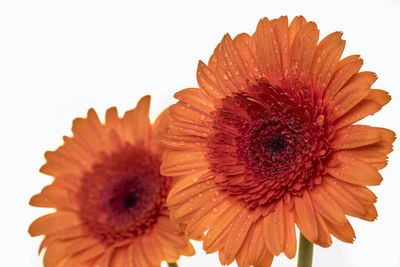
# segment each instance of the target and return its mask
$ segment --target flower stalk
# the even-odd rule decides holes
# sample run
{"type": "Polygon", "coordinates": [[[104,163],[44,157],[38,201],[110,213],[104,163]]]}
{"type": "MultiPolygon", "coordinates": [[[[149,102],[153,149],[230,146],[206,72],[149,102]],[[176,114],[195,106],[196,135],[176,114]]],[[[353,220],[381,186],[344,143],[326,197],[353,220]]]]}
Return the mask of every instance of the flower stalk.
{"type": "Polygon", "coordinates": [[[179,266],[176,262],[170,263],[168,261],[168,266],[171,267],[179,267],[179,266]]]}
{"type": "Polygon", "coordinates": [[[306,239],[303,235],[304,234],[300,233],[299,247],[298,262],[297,267],[310,267],[312,266],[313,254],[313,244],[306,239]]]}

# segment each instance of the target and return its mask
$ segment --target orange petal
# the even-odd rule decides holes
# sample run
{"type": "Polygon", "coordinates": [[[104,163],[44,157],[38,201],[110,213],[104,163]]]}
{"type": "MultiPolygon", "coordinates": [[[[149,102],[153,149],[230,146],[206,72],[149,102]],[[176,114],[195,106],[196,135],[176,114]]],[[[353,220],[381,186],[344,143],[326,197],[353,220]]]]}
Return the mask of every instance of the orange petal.
{"type": "Polygon", "coordinates": [[[353,229],[350,223],[348,221],[346,224],[338,225],[332,223],[327,220],[325,222],[328,228],[329,228],[329,232],[333,234],[335,237],[344,242],[349,243],[353,243],[353,242],[355,238],[355,234],[353,229]]]}
{"type": "Polygon", "coordinates": [[[221,264],[227,264],[235,259],[236,255],[241,247],[246,236],[250,228],[254,227],[254,223],[258,218],[257,214],[255,214],[247,209],[243,209],[242,212],[234,222],[230,231],[231,232],[228,236],[224,248],[224,252],[220,254],[224,260],[221,264]]]}
{"type": "Polygon", "coordinates": [[[263,229],[262,231],[263,226],[262,225],[263,219],[261,218],[255,223],[253,227],[253,231],[249,233],[249,240],[245,240],[245,244],[246,243],[248,248],[246,253],[250,264],[255,264],[260,261],[261,257],[262,259],[263,254],[266,250],[265,246],[264,237],[262,233],[263,229]]]}
{"type": "Polygon", "coordinates": [[[240,201],[236,201],[231,204],[231,207],[226,210],[219,216],[218,220],[211,225],[209,230],[206,235],[203,244],[203,249],[208,253],[214,252],[221,247],[217,247],[220,242],[225,239],[230,232],[231,227],[233,219],[235,219],[242,210],[243,208],[240,201]]]}
{"type": "Polygon", "coordinates": [[[285,205],[284,208],[284,212],[285,230],[286,228],[285,235],[285,245],[284,252],[286,256],[290,259],[294,258],[296,254],[297,246],[296,234],[295,225],[294,212],[292,211],[285,205]]]}
{"type": "Polygon", "coordinates": [[[189,150],[208,151],[207,142],[206,138],[190,135],[177,135],[165,134],[161,136],[160,135],[160,140],[165,146],[165,147],[176,150],[189,150]]]}
{"type": "Polygon", "coordinates": [[[377,217],[378,216],[376,208],[374,205],[371,205],[368,210],[367,214],[363,217],[361,219],[368,221],[374,221],[377,217]]]}
{"type": "Polygon", "coordinates": [[[354,123],[366,117],[367,116],[372,115],[380,110],[383,106],[387,104],[391,99],[390,95],[386,92],[382,90],[375,89],[371,89],[368,95],[359,103],[351,109],[345,114],[341,117],[335,121],[335,128],[338,129],[354,123]]]}
{"type": "MultiPolygon", "coordinates": [[[[160,236],[160,231],[157,231],[153,236],[154,239],[157,240],[157,243],[160,247],[163,253],[163,259],[168,262],[174,262],[179,259],[180,255],[179,256],[179,252],[170,242],[170,241],[163,236],[160,236]]],[[[142,262],[145,260],[143,256],[141,256],[141,262],[143,263],[138,262],[139,265],[135,265],[138,266],[147,266],[142,262]]]]}
{"type": "Polygon", "coordinates": [[[362,147],[353,149],[348,150],[344,150],[340,152],[349,157],[355,158],[367,163],[378,170],[386,166],[388,157],[383,153],[373,150],[367,147],[362,147]]]}
{"type": "Polygon", "coordinates": [[[108,109],[107,109],[105,117],[105,125],[107,129],[113,130],[117,132],[119,136],[123,136],[123,133],[122,124],[118,114],[117,108],[116,107],[112,107],[108,109]]]}
{"type": "Polygon", "coordinates": [[[99,243],[100,244],[95,245],[92,247],[88,248],[88,249],[76,254],[71,257],[65,262],[63,266],[67,267],[68,266],[79,266],[85,263],[98,257],[103,254],[106,248],[103,244],[99,243]]]}
{"type": "Polygon", "coordinates": [[[271,22],[266,18],[260,20],[257,26],[256,32],[255,32],[253,37],[255,42],[257,57],[260,62],[260,67],[268,81],[273,84],[278,84],[282,79],[283,75],[282,70],[280,50],[276,38],[271,22]]]}
{"type": "MultiPolygon", "coordinates": [[[[190,213],[194,212],[199,209],[202,208],[210,203],[210,201],[216,201],[217,199],[214,191],[211,191],[208,189],[216,187],[213,184],[211,187],[206,184],[206,182],[203,182],[198,184],[201,189],[193,192],[188,193],[188,197],[189,197],[188,201],[182,204],[176,209],[174,209],[174,217],[179,218],[189,214],[190,213]],[[204,190],[202,191],[199,190],[204,190]]],[[[198,188],[196,185],[196,189],[198,188]]]]}
{"type": "Polygon", "coordinates": [[[251,76],[248,72],[248,70],[234,44],[234,43],[229,34],[226,34],[223,38],[221,42],[216,48],[213,55],[213,59],[215,59],[215,62],[213,62],[213,67],[209,67],[215,72],[216,80],[221,88],[225,88],[226,92],[227,91],[233,92],[239,89],[244,89],[247,85],[247,83],[251,76]]]}
{"type": "Polygon", "coordinates": [[[211,133],[212,130],[208,127],[206,126],[188,122],[180,121],[171,121],[169,124],[169,131],[167,131],[171,134],[182,135],[191,135],[203,137],[208,137],[211,133]]]}
{"type": "Polygon", "coordinates": [[[315,244],[325,248],[330,246],[332,244],[332,240],[330,235],[329,230],[323,218],[320,214],[316,214],[316,219],[318,227],[318,238],[315,242],[315,244]]]}
{"type": "Polygon", "coordinates": [[[261,72],[259,67],[259,63],[257,62],[255,53],[255,48],[253,44],[253,40],[248,34],[244,33],[242,33],[235,37],[233,41],[235,46],[237,49],[237,51],[242,59],[245,67],[248,74],[252,79],[261,77],[261,72]]]}
{"type": "Polygon", "coordinates": [[[342,187],[344,187],[351,193],[356,197],[359,199],[360,203],[365,205],[369,207],[374,203],[376,202],[377,198],[375,194],[369,189],[365,186],[356,185],[344,183],[342,181],[342,187]]]}
{"type": "Polygon", "coordinates": [[[111,256],[109,265],[112,267],[120,266],[123,267],[127,266],[127,247],[119,247],[114,250],[112,256],[111,256]]]}
{"type": "Polygon", "coordinates": [[[280,56],[282,71],[283,75],[286,76],[288,75],[290,67],[289,48],[289,37],[288,24],[288,20],[287,16],[282,16],[278,19],[275,19],[271,21],[272,26],[274,30],[275,35],[280,51],[280,56]]]}
{"type": "Polygon", "coordinates": [[[215,187],[215,183],[213,181],[214,176],[210,175],[208,170],[200,170],[202,171],[197,171],[181,177],[176,183],[171,190],[167,199],[168,206],[172,207],[174,206],[178,206],[183,203],[188,201],[190,197],[192,197],[203,191],[215,188],[216,192],[219,190],[215,187]]]}
{"type": "Polygon", "coordinates": [[[87,118],[77,118],[73,121],[72,130],[74,137],[79,144],[86,149],[88,149],[96,153],[102,151],[110,151],[111,147],[110,142],[106,133],[105,128],[101,123],[94,109],[89,109],[87,116],[87,118]]]}
{"type": "Polygon", "coordinates": [[[210,203],[203,208],[196,211],[190,214],[189,216],[181,218],[183,220],[177,220],[188,223],[187,227],[185,231],[191,238],[199,240],[203,240],[203,233],[208,230],[210,226],[214,224],[214,223],[219,217],[222,214],[232,205],[231,202],[226,200],[226,194],[222,194],[217,197],[210,203]]]}
{"type": "Polygon", "coordinates": [[[315,52],[314,57],[311,68],[311,71],[313,86],[311,87],[319,93],[326,88],[330,81],[333,73],[335,69],[344,50],[345,42],[341,39],[342,33],[338,32],[334,32],[323,39],[318,45],[315,52]]]}
{"type": "Polygon", "coordinates": [[[329,114],[329,118],[332,122],[344,115],[365,98],[370,92],[371,85],[375,82],[377,78],[375,73],[369,72],[361,72],[354,75],[348,82],[345,87],[340,90],[332,99],[328,106],[329,114]]]}
{"type": "Polygon", "coordinates": [[[350,78],[358,72],[363,64],[362,59],[357,55],[352,55],[341,60],[338,64],[332,78],[330,83],[327,88],[325,92],[323,102],[328,104],[331,100],[344,85],[350,78]]]}
{"type": "Polygon", "coordinates": [[[58,241],[51,243],[47,248],[43,260],[45,266],[56,266],[60,262],[66,257],[85,250],[90,248],[99,243],[99,240],[94,239],[90,238],[79,238],[71,240],[63,241],[58,241]]]}
{"type": "Polygon", "coordinates": [[[373,128],[379,131],[381,139],[380,141],[374,144],[367,146],[363,147],[366,149],[370,149],[376,151],[380,153],[387,154],[391,153],[393,150],[393,143],[396,138],[396,134],[392,131],[388,129],[376,127],[373,128]]]}
{"type": "Polygon", "coordinates": [[[351,125],[336,131],[335,135],[333,139],[330,143],[330,147],[335,150],[350,149],[364,146],[378,142],[380,139],[380,135],[379,131],[374,128],[369,126],[359,125],[351,125]]]}
{"type": "Polygon", "coordinates": [[[263,222],[263,232],[265,243],[268,249],[272,254],[277,256],[284,250],[285,242],[285,230],[284,215],[284,211],[283,200],[280,200],[276,206],[274,211],[264,217],[263,222]]]}
{"type": "MultiPolygon", "coordinates": [[[[59,176],[63,175],[71,180],[75,177],[80,177],[85,170],[85,166],[80,163],[78,159],[74,159],[62,154],[58,151],[47,151],[45,154],[46,164],[41,167],[40,172],[53,176],[59,176]]],[[[71,181],[72,183],[75,181],[71,181]]]]}
{"type": "Polygon", "coordinates": [[[319,213],[325,217],[326,219],[331,221],[336,224],[342,224],[348,222],[341,208],[335,201],[327,191],[321,186],[314,186],[310,193],[311,198],[315,208],[317,209],[319,213]]]}
{"type": "Polygon", "coordinates": [[[361,218],[365,216],[367,212],[366,206],[361,204],[361,200],[355,196],[347,190],[348,186],[346,184],[339,181],[334,178],[326,175],[323,179],[321,186],[330,194],[335,201],[342,209],[346,214],[357,217],[361,218]]]}
{"type": "Polygon", "coordinates": [[[75,212],[63,211],[57,211],[57,212],[45,215],[35,220],[30,226],[28,231],[32,236],[36,236],[44,234],[48,234],[55,233],[64,229],[77,225],[81,224],[81,221],[79,217],[75,212]]]}
{"type": "Polygon", "coordinates": [[[303,197],[294,197],[294,201],[295,221],[298,226],[300,231],[310,242],[315,242],[318,238],[318,231],[316,219],[313,205],[310,197],[308,191],[304,191],[303,197]]]}
{"type": "Polygon", "coordinates": [[[122,126],[125,140],[122,140],[134,144],[141,143],[148,147],[149,144],[151,128],[149,118],[149,113],[151,97],[148,95],[141,98],[134,109],[126,112],[122,119],[122,126]]]}
{"type": "Polygon", "coordinates": [[[342,153],[338,152],[331,155],[338,162],[337,166],[333,167],[327,167],[327,172],[334,177],[345,182],[358,185],[378,185],[382,182],[382,177],[376,169],[372,167],[368,164],[360,160],[349,157],[342,153]]]}
{"type": "MultiPolygon", "coordinates": [[[[291,68],[291,73],[296,75],[300,81],[304,81],[305,85],[310,85],[310,69],[312,62],[313,57],[317,44],[319,36],[319,31],[317,28],[316,24],[312,22],[308,22],[301,27],[294,38],[290,48],[291,68]]],[[[289,31],[290,34],[290,28],[289,31]]]]}
{"type": "Polygon", "coordinates": [[[79,207],[73,196],[75,192],[71,189],[66,187],[65,183],[55,180],[50,186],[46,186],[42,189],[41,193],[33,196],[30,201],[30,205],[40,207],[47,207],[56,208],[59,210],[63,210],[78,211],[79,207]]]}
{"type": "Polygon", "coordinates": [[[159,265],[162,260],[162,252],[160,248],[159,249],[159,244],[153,239],[151,235],[142,235],[144,236],[140,237],[140,242],[143,248],[143,251],[145,254],[146,259],[152,264],[155,265],[159,265]]]}
{"type": "Polygon", "coordinates": [[[292,21],[290,24],[288,31],[289,35],[288,34],[289,45],[291,46],[297,34],[303,27],[307,22],[303,16],[296,16],[292,21]]]}
{"type": "Polygon", "coordinates": [[[169,113],[172,118],[178,121],[182,121],[187,122],[194,124],[204,125],[211,120],[209,116],[207,116],[203,113],[198,112],[190,107],[188,107],[185,103],[181,102],[178,102],[170,107],[169,109],[169,113]]]}
{"type": "Polygon", "coordinates": [[[165,176],[176,176],[188,174],[197,170],[208,168],[209,164],[205,157],[206,153],[202,151],[187,151],[183,152],[166,149],[163,155],[163,162],[160,169],[161,173],[165,176]]]}
{"type": "Polygon", "coordinates": [[[222,98],[229,93],[226,89],[220,87],[212,71],[201,61],[199,61],[197,71],[197,81],[201,90],[202,90],[207,97],[211,100],[222,98]]]}
{"type": "Polygon", "coordinates": [[[187,88],[175,93],[174,98],[178,99],[195,110],[200,113],[202,113],[208,116],[215,108],[214,109],[214,104],[206,98],[200,89],[196,88],[187,88]]]}

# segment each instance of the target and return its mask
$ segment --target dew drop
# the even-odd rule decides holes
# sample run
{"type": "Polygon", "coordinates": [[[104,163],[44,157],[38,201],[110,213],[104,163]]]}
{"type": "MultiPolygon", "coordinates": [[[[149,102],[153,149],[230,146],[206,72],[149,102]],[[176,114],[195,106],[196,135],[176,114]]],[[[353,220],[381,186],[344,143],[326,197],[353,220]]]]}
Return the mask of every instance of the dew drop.
{"type": "Polygon", "coordinates": [[[212,210],[215,214],[216,212],[217,214],[218,210],[217,208],[213,208],[212,210]]]}

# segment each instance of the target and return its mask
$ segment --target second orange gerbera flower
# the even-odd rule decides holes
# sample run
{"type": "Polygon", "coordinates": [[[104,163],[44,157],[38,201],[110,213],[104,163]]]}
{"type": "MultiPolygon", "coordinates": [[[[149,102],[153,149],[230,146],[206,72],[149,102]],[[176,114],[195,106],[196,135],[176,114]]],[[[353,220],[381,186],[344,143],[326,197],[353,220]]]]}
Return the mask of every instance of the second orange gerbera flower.
{"type": "Polygon", "coordinates": [[[91,266],[114,267],[127,266],[131,267],[160,266],[162,260],[174,262],[182,255],[194,255],[194,250],[190,243],[178,226],[170,221],[169,212],[166,206],[166,197],[173,183],[172,179],[160,175],[159,171],[162,149],[159,143],[158,132],[165,131],[165,120],[160,116],[152,126],[148,116],[151,97],[147,96],[140,100],[136,108],[125,113],[124,118],[119,118],[115,107],[106,111],[106,123],[102,124],[94,110],[90,109],[87,117],[74,120],[72,130],[74,137],[64,137],[64,144],[55,151],[45,153],[47,162],[41,169],[42,173],[54,176],[54,182],[43,189],[41,193],[32,197],[30,204],[34,206],[56,208],[55,212],[41,217],[34,221],[28,230],[32,236],[45,235],[40,249],[45,248],[44,259],[44,267],[59,266],[91,266]]]}
{"type": "Polygon", "coordinates": [[[161,170],[163,175],[180,177],[168,196],[168,204],[175,219],[183,225],[190,236],[199,238],[207,230],[203,246],[208,253],[219,251],[221,264],[230,264],[235,258],[240,266],[266,266],[271,264],[274,256],[282,252],[291,259],[296,255],[296,241],[295,224],[308,240],[323,247],[331,245],[331,234],[345,242],[352,242],[355,234],[345,215],[353,216],[370,221],[376,219],[375,196],[366,186],[377,185],[383,180],[378,171],[386,165],[387,154],[391,152],[395,134],[387,129],[352,124],[380,110],[390,99],[387,92],[370,88],[377,78],[373,72],[359,72],[363,62],[357,55],[340,59],[345,45],[339,32],[332,33],[318,43],[319,32],[315,23],[306,21],[303,17],[296,17],[289,26],[286,16],[275,20],[262,19],[253,35],[241,34],[233,39],[227,34],[211,56],[208,65],[199,62],[197,77],[200,88],[185,89],[175,95],[180,101],[169,109],[172,119],[169,125],[169,133],[162,138],[168,148],[164,154],[161,170]]]}

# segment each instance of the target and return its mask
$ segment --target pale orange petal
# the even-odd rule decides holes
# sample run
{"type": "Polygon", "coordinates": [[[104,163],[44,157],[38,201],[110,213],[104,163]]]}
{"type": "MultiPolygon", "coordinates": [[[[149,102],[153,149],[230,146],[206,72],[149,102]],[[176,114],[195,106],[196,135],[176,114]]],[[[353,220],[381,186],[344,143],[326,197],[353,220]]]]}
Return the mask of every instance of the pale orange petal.
{"type": "Polygon", "coordinates": [[[141,98],[134,109],[126,112],[122,119],[122,126],[124,134],[123,138],[124,137],[123,141],[127,141],[131,144],[143,144],[146,148],[149,144],[151,129],[149,118],[149,113],[151,97],[148,95],[141,98]]]}
{"type": "Polygon", "coordinates": [[[386,91],[375,89],[371,89],[368,95],[359,103],[351,109],[345,114],[341,117],[335,121],[335,128],[339,129],[346,126],[356,122],[366,117],[367,116],[372,115],[377,112],[385,105],[391,100],[391,98],[386,91]]]}
{"type": "Polygon", "coordinates": [[[295,220],[301,233],[311,242],[317,241],[318,237],[318,231],[314,208],[310,197],[308,191],[304,191],[303,196],[294,198],[294,204],[295,220]]]}
{"type": "Polygon", "coordinates": [[[75,212],[63,211],[59,211],[54,213],[48,214],[38,218],[31,224],[28,231],[32,236],[36,236],[44,234],[51,234],[73,226],[78,225],[82,223],[79,217],[75,212]]]}
{"type": "Polygon", "coordinates": [[[355,238],[355,234],[353,229],[350,223],[348,222],[345,224],[337,225],[330,222],[326,220],[325,222],[328,228],[330,233],[340,240],[347,243],[353,243],[353,242],[355,238]]]}
{"type": "Polygon", "coordinates": [[[236,218],[243,208],[240,201],[236,201],[231,204],[231,207],[226,210],[219,216],[218,220],[211,225],[209,230],[206,235],[204,240],[203,245],[204,250],[208,253],[214,252],[220,248],[217,246],[220,241],[226,238],[230,231],[233,219],[236,218]]]}
{"type": "Polygon", "coordinates": [[[358,72],[363,64],[362,59],[357,55],[352,55],[341,60],[338,64],[332,78],[330,83],[325,92],[323,102],[328,104],[331,100],[344,85],[350,78],[358,72]]]}
{"type": "Polygon", "coordinates": [[[311,72],[313,85],[312,88],[317,94],[321,94],[324,89],[326,88],[330,81],[338,63],[344,49],[345,43],[346,42],[341,39],[342,33],[338,32],[334,32],[321,40],[317,47],[315,52],[314,57],[311,68],[311,72]]]}
{"type": "Polygon", "coordinates": [[[173,121],[169,123],[169,131],[168,129],[169,134],[178,135],[190,135],[202,137],[207,137],[211,134],[212,130],[211,128],[206,126],[197,124],[195,123],[180,121],[173,121]]]}
{"type": "Polygon", "coordinates": [[[330,233],[326,223],[325,222],[324,218],[320,214],[316,213],[316,219],[318,227],[318,238],[315,242],[315,244],[325,248],[329,247],[332,243],[332,241],[330,233]]]}
{"type": "Polygon", "coordinates": [[[314,188],[309,191],[314,206],[320,214],[326,218],[326,219],[331,221],[336,224],[343,224],[347,222],[347,220],[342,209],[325,189],[324,187],[320,186],[314,186],[314,188]]]}
{"type": "Polygon", "coordinates": [[[212,199],[210,203],[206,206],[192,213],[186,218],[182,218],[181,221],[185,222],[189,222],[186,231],[188,235],[193,238],[197,239],[201,238],[204,232],[209,229],[220,216],[222,214],[232,205],[231,202],[226,200],[226,194],[220,194],[220,195],[212,199]]]}
{"type": "Polygon", "coordinates": [[[211,118],[203,113],[198,112],[195,110],[189,107],[184,103],[182,102],[178,102],[170,107],[169,109],[169,113],[171,117],[178,121],[189,122],[189,123],[198,124],[201,126],[206,124],[211,121],[211,118]]]}
{"type": "Polygon", "coordinates": [[[255,49],[254,47],[252,38],[247,34],[246,33],[242,33],[235,37],[233,41],[235,46],[237,49],[239,54],[243,61],[244,66],[245,66],[249,76],[254,79],[255,78],[260,78],[261,76],[261,71],[256,60],[255,49]]]}
{"type": "Polygon", "coordinates": [[[359,217],[360,218],[364,217],[367,213],[368,209],[362,204],[360,199],[355,196],[347,190],[348,186],[332,177],[326,175],[323,179],[321,186],[325,188],[325,189],[342,209],[345,213],[351,216],[359,217]]]}
{"type": "Polygon", "coordinates": [[[346,156],[346,154],[340,152],[340,151],[332,154],[333,159],[335,160],[336,166],[332,167],[327,167],[327,172],[334,177],[345,182],[358,185],[378,185],[382,182],[382,177],[379,172],[368,164],[360,160],[346,156]]]}
{"type": "Polygon", "coordinates": [[[228,236],[224,248],[223,253],[220,252],[220,259],[221,257],[225,260],[220,262],[223,264],[227,264],[235,259],[236,255],[238,252],[250,228],[254,226],[254,222],[258,219],[259,215],[244,208],[241,213],[234,221],[232,225],[231,232],[228,236]]]}
{"type": "Polygon", "coordinates": [[[354,148],[360,147],[376,143],[381,139],[379,131],[373,127],[361,125],[351,125],[336,131],[334,138],[330,141],[330,147],[335,150],[349,149],[354,148]]]}
{"type": "MultiPolygon", "coordinates": [[[[319,36],[319,31],[315,23],[311,22],[308,22],[301,26],[294,38],[290,48],[291,68],[291,74],[295,74],[298,79],[303,82],[307,85],[311,85],[310,73],[310,69],[317,44],[319,36]]],[[[290,34],[290,28],[289,31],[290,34]]]]}
{"type": "Polygon", "coordinates": [[[294,258],[296,254],[297,246],[296,234],[295,225],[294,212],[291,210],[285,204],[284,207],[284,211],[285,231],[285,243],[284,252],[286,256],[290,259],[294,258]]]}
{"type": "Polygon", "coordinates": [[[33,196],[30,201],[30,205],[40,207],[47,207],[56,208],[59,210],[63,210],[78,211],[79,207],[77,203],[74,199],[74,195],[75,191],[70,188],[68,188],[64,182],[60,182],[59,180],[55,180],[51,185],[47,186],[42,189],[41,193],[33,196]]]}
{"type": "Polygon", "coordinates": [[[160,169],[162,174],[166,176],[176,176],[188,174],[195,171],[207,168],[209,164],[205,157],[206,153],[202,151],[187,151],[183,153],[177,151],[166,149],[163,156],[163,162],[160,169]]]}
{"type": "Polygon", "coordinates": [[[263,232],[265,243],[268,249],[272,254],[276,256],[280,254],[284,250],[285,242],[285,234],[286,228],[285,230],[284,215],[284,208],[283,199],[277,203],[275,209],[268,215],[264,217],[263,222],[263,232]]]}
{"type": "Polygon", "coordinates": [[[273,27],[276,38],[280,51],[281,70],[283,75],[286,76],[288,75],[290,67],[289,48],[289,39],[288,20],[287,16],[282,16],[278,19],[275,19],[271,21],[272,27],[273,27]]]}
{"type": "Polygon", "coordinates": [[[213,73],[208,67],[208,66],[201,61],[199,61],[197,71],[197,81],[200,87],[200,88],[210,100],[218,99],[223,97],[228,94],[229,94],[228,90],[225,89],[220,87],[213,73]]]}
{"type": "Polygon", "coordinates": [[[277,84],[281,81],[283,76],[282,69],[280,51],[273,28],[271,23],[266,17],[260,20],[257,26],[256,32],[253,35],[255,42],[257,57],[260,63],[260,67],[264,75],[271,84],[277,84]]]}
{"type": "Polygon", "coordinates": [[[334,121],[339,118],[345,114],[364,99],[370,92],[371,85],[375,82],[377,78],[375,73],[369,72],[361,72],[356,74],[347,82],[345,87],[340,90],[332,99],[327,108],[329,112],[329,120],[334,121]]]}

